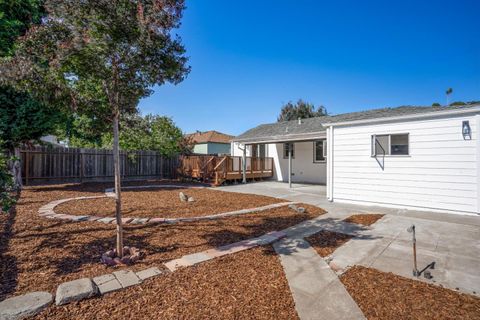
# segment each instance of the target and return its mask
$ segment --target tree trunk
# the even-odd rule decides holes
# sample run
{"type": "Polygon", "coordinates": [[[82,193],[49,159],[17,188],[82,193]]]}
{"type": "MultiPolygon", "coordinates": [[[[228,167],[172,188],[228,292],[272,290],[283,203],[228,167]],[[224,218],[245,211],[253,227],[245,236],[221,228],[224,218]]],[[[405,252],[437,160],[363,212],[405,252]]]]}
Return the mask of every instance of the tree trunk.
{"type": "Polygon", "coordinates": [[[114,115],[113,124],[113,151],[114,165],[115,187],[116,218],[117,230],[117,237],[116,248],[119,259],[123,257],[123,231],[122,224],[121,201],[121,185],[120,164],[119,141],[119,113],[117,110],[114,115]]]}
{"type": "Polygon", "coordinates": [[[9,161],[9,163],[11,174],[13,178],[14,184],[15,189],[19,190],[23,187],[22,178],[21,167],[22,169],[21,162],[21,157],[20,148],[17,147],[12,150],[11,148],[9,152],[9,156],[13,156],[13,160],[9,161]]]}

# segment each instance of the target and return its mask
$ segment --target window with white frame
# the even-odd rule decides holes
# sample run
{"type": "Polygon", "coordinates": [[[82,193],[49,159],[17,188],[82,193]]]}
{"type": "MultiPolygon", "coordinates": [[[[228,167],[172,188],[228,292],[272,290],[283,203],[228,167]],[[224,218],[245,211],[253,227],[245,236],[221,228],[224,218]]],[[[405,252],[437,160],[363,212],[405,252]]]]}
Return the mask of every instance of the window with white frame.
{"type": "Polygon", "coordinates": [[[288,159],[289,157],[289,151],[291,147],[291,155],[292,159],[295,158],[295,152],[294,143],[284,143],[283,150],[283,157],[284,159],[288,159]]]}
{"type": "Polygon", "coordinates": [[[314,162],[323,162],[326,160],[327,154],[327,143],[325,139],[322,140],[314,141],[314,162]]]}
{"type": "Polygon", "coordinates": [[[409,133],[405,134],[394,134],[376,135],[372,135],[372,140],[371,144],[372,156],[382,155],[409,155],[409,133]]]}

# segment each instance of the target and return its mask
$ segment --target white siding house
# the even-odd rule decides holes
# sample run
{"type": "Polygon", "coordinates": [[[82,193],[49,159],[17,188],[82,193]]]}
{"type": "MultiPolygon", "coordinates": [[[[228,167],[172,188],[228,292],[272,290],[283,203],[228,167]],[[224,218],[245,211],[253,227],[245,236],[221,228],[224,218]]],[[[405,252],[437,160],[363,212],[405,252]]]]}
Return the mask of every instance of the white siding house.
{"type": "Polygon", "coordinates": [[[408,107],[374,110],[349,114],[306,119],[301,122],[291,121],[280,124],[261,125],[235,138],[232,144],[232,155],[241,156],[243,146],[247,145],[247,155],[251,154],[252,146],[266,144],[265,156],[274,158],[275,180],[288,182],[288,160],[285,144],[292,145],[291,170],[291,181],[323,184],[327,186],[327,198],[332,201],[468,214],[480,214],[480,104],[462,107],[408,107]],[[320,145],[314,146],[324,139],[324,157],[318,156],[320,145]]]}
{"type": "Polygon", "coordinates": [[[437,118],[353,126],[333,126],[333,195],[333,200],[342,201],[351,201],[408,207],[417,207],[441,210],[467,212],[479,212],[478,165],[479,161],[478,134],[478,115],[457,116],[437,118]],[[379,157],[372,156],[372,135],[408,134],[408,155],[387,155],[379,157]],[[474,136],[465,140],[461,130],[463,121],[468,121],[474,136]],[[377,158],[382,164],[377,162],[377,158]]]}

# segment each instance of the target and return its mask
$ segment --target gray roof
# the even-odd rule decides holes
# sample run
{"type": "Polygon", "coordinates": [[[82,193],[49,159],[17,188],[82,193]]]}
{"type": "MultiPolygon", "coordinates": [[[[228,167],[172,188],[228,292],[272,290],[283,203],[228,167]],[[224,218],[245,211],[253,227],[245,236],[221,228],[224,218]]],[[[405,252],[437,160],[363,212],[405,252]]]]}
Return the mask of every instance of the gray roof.
{"type": "Polygon", "coordinates": [[[480,103],[470,105],[459,106],[437,107],[411,106],[404,106],[392,108],[375,109],[371,110],[334,115],[302,119],[301,124],[296,120],[287,121],[260,125],[249,130],[234,138],[233,141],[252,141],[270,142],[282,140],[300,141],[312,139],[323,135],[327,124],[387,118],[404,116],[425,114],[466,109],[464,110],[480,107],[480,103]]]}

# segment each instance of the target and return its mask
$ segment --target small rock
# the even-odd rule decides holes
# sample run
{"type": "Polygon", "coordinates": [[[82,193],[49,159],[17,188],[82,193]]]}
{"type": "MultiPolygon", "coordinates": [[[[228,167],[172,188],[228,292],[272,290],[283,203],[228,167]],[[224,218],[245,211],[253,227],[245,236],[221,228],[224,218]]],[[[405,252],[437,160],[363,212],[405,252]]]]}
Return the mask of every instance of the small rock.
{"type": "Polygon", "coordinates": [[[306,212],[306,209],[303,207],[298,207],[298,206],[294,204],[291,204],[287,206],[289,207],[289,208],[297,212],[302,214],[306,212]]]}
{"type": "Polygon", "coordinates": [[[188,197],[182,192],[180,192],[179,195],[179,197],[182,202],[186,202],[188,201],[188,197]]]}
{"type": "Polygon", "coordinates": [[[73,301],[79,301],[93,296],[97,293],[97,289],[94,285],[91,279],[87,278],[82,278],[84,279],[80,279],[64,283],[63,283],[57,288],[55,301],[57,305],[61,305],[69,303],[73,301]]]}
{"type": "Polygon", "coordinates": [[[190,196],[190,198],[189,196],[187,201],[189,202],[193,202],[196,200],[194,198],[190,196]]]}
{"type": "Polygon", "coordinates": [[[1,302],[0,303],[0,319],[5,320],[13,320],[22,319],[33,316],[39,313],[44,309],[52,302],[53,298],[51,294],[47,292],[33,292],[27,294],[7,299],[1,302]]]}

